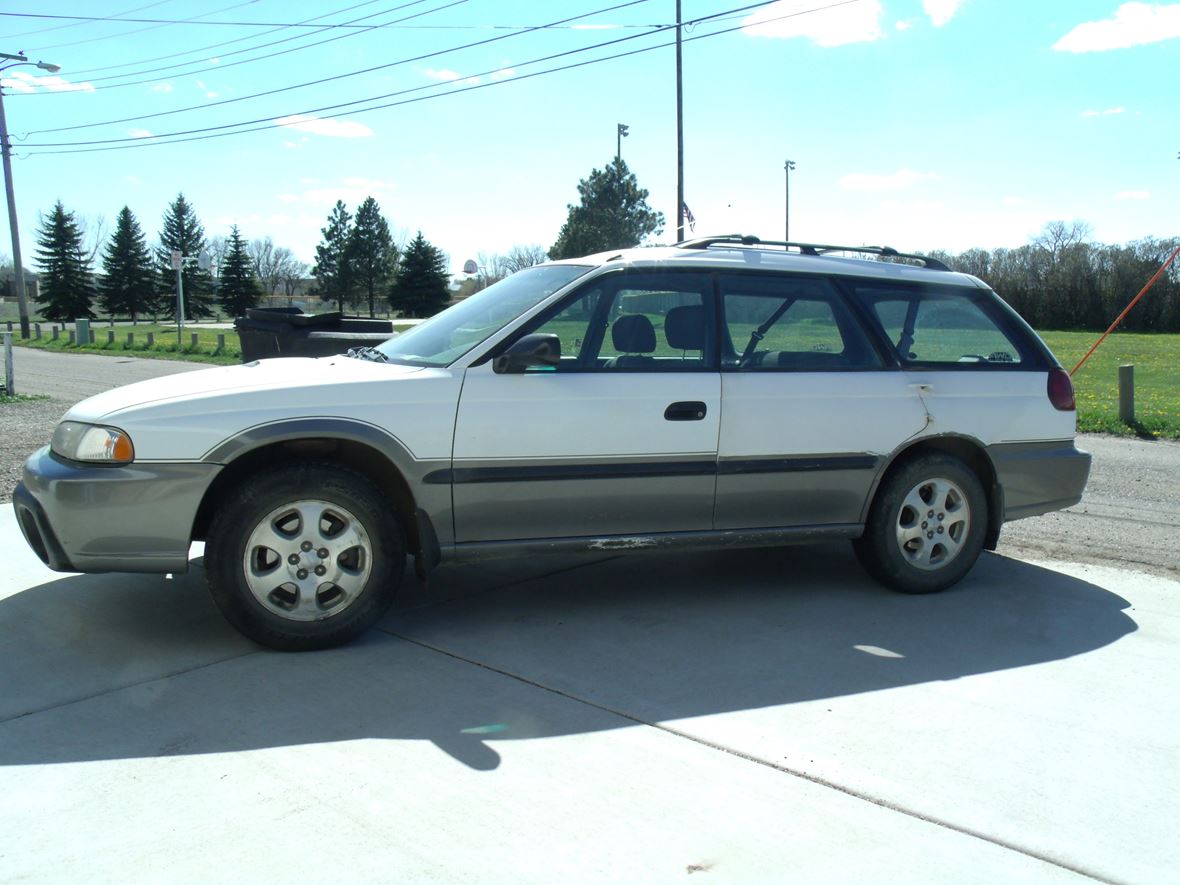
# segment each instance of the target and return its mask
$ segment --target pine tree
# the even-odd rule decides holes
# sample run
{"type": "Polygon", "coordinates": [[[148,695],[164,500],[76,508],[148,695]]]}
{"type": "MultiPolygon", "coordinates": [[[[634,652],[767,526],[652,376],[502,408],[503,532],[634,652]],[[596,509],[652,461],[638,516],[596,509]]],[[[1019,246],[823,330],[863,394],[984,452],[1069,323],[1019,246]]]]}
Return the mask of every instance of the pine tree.
{"type": "Polygon", "coordinates": [[[406,249],[398,269],[397,277],[389,293],[389,304],[403,316],[416,317],[431,316],[446,307],[450,296],[446,257],[442,251],[427,242],[420,231],[406,249]]]}
{"type": "Polygon", "coordinates": [[[621,158],[617,157],[603,170],[593,169],[589,177],[579,182],[578,189],[581,201],[578,206],[568,205],[568,217],[548,255],[553,259],[571,258],[604,251],[637,246],[646,236],[662,233],[664,221],[663,213],[652,210],[646,201],[650,192],[639,187],[636,178],[621,158]]]}
{"type": "Polygon", "coordinates": [[[366,297],[370,316],[374,316],[379,293],[386,290],[396,271],[397,255],[388,224],[382,215],[377,201],[369,195],[358,209],[346,248],[345,259],[357,294],[366,297]]]}
{"type": "Polygon", "coordinates": [[[338,200],[329,216],[327,226],[321,229],[323,239],[316,249],[316,262],[311,272],[317,280],[316,291],[322,300],[335,302],[340,311],[344,312],[346,303],[351,297],[352,286],[346,254],[349,239],[351,216],[343,202],[338,200]]]}
{"type": "Polygon", "coordinates": [[[152,257],[139,224],[131,210],[125,206],[117,216],[115,233],[107,245],[103,257],[103,274],[99,280],[99,305],[109,317],[128,316],[135,322],[139,315],[152,311],[157,297],[157,282],[152,257]]]}
{"type": "Polygon", "coordinates": [[[38,235],[36,261],[40,268],[39,285],[43,307],[42,314],[46,319],[63,322],[83,317],[91,318],[95,317],[90,308],[93,292],[90,267],[83,248],[83,236],[73,213],[67,212],[59,199],[48,218],[42,220],[38,235]]]}
{"type": "MultiPolygon", "coordinates": [[[[207,245],[204,230],[193,208],[180,193],[164,215],[159,247],[156,252],[161,294],[159,308],[162,312],[175,314],[176,293],[176,272],[170,263],[173,250],[179,250],[185,258],[197,258],[207,245]]],[[[185,261],[183,268],[183,290],[186,319],[196,319],[213,314],[213,281],[209,272],[198,268],[195,262],[185,261]]]]}
{"type": "Polygon", "coordinates": [[[255,277],[251,259],[247,252],[247,242],[241,238],[238,228],[235,224],[232,228],[224,261],[220,274],[220,285],[218,301],[229,317],[244,316],[247,309],[257,305],[261,292],[255,277]]]}

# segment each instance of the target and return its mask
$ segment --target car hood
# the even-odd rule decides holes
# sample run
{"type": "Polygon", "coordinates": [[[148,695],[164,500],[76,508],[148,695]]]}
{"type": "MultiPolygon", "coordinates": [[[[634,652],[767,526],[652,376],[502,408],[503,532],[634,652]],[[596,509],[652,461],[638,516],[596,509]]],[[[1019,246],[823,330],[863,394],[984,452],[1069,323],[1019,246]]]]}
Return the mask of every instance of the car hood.
{"type": "Polygon", "coordinates": [[[385,380],[421,372],[420,368],[334,356],[319,358],[272,358],[239,365],[176,374],[134,383],[103,392],[78,403],[66,414],[66,419],[98,423],[109,420],[122,411],[155,403],[271,390],[288,392],[293,388],[308,388],[310,392],[316,389],[356,381],[385,380]]]}
{"type": "Polygon", "coordinates": [[[127,430],[133,440],[136,461],[180,461],[203,460],[224,443],[256,427],[299,419],[329,419],[368,425],[396,438],[417,457],[448,451],[462,374],[445,369],[411,367],[339,356],[319,358],[274,358],[240,366],[209,369],[140,382],[106,392],[79,403],[66,414],[65,420],[104,424],[127,430]]]}

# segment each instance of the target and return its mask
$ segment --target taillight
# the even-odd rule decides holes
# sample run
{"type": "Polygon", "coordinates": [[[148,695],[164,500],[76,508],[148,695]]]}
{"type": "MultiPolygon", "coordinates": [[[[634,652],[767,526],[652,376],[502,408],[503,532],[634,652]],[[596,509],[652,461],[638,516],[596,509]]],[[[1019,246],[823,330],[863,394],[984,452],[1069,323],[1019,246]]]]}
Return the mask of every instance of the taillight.
{"type": "Polygon", "coordinates": [[[1071,378],[1063,368],[1055,368],[1049,371],[1047,386],[1048,398],[1055,409],[1062,411],[1074,411],[1076,407],[1075,396],[1071,378]]]}

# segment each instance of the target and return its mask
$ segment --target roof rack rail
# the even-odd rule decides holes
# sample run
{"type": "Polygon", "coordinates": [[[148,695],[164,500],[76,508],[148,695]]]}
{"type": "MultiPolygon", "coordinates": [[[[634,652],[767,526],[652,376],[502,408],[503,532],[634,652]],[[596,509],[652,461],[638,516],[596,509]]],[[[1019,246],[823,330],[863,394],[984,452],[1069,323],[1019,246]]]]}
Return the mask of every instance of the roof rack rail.
{"type": "Polygon", "coordinates": [[[711,246],[725,244],[747,246],[794,248],[799,250],[799,254],[817,256],[833,252],[855,252],[875,255],[887,258],[900,258],[922,262],[924,267],[934,270],[949,271],[949,267],[940,260],[927,256],[900,252],[892,247],[862,246],[845,246],[784,241],[763,240],[753,235],[729,234],[694,239],[677,244],[678,248],[695,249],[706,249],[711,246]]]}

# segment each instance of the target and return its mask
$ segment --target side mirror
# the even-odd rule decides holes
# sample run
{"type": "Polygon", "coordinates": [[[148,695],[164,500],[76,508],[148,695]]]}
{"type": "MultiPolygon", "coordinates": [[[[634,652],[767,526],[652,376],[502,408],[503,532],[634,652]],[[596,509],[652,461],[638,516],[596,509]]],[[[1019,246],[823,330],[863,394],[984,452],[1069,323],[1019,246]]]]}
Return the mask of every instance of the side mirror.
{"type": "Polygon", "coordinates": [[[534,333],[525,336],[515,342],[504,352],[494,358],[492,363],[493,371],[498,374],[523,374],[528,367],[543,366],[555,367],[561,359],[561,344],[557,335],[546,333],[534,333]]]}

